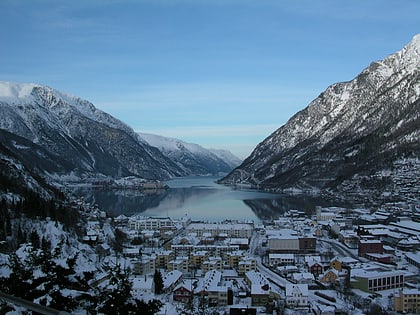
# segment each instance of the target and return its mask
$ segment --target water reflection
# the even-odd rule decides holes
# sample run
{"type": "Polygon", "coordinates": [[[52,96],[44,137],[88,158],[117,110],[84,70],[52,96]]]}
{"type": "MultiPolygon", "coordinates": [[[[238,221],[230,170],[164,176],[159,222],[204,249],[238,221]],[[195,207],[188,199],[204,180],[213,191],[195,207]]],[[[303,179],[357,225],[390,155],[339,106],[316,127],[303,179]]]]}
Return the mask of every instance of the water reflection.
{"type": "Polygon", "coordinates": [[[174,218],[179,218],[186,214],[194,220],[222,221],[226,219],[239,220],[252,220],[256,221],[277,218],[283,215],[286,210],[297,209],[310,213],[314,211],[316,205],[337,205],[320,199],[307,196],[288,196],[252,191],[235,190],[229,187],[219,185],[214,183],[217,178],[209,177],[188,178],[176,179],[168,182],[169,189],[161,190],[146,194],[139,191],[129,190],[95,190],[88,188],[79,188],[74,190],[75,194],[83,197],[92,204],[96,204],[112,216],[123,214],[127,215],[140,214],[147,216],[168,216],[174,218]]]}

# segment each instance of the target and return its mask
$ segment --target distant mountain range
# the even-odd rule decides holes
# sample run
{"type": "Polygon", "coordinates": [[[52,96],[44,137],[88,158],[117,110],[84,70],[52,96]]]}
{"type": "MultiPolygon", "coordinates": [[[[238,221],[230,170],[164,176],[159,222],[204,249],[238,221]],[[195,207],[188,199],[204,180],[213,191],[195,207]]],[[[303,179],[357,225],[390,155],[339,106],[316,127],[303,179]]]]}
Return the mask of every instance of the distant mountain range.
{"type": "Polygon", "coordinates": [[[395,197],[403,193],[418,200],[420,188],[420,163],[419,159],[420,147],[420,79],[420,35],[416,35],[411,42],[400,51],[387,57],[381,61],[373,62],[351,81],[331,85],[304,109],[293,116],[286,124],[275,131],[255,148],[248,158],[220,182],[227,184],[243,184],[273,191],[299,191],[306,190],[345,196],[351,195],[357,199],[395,197]]]}
{"type": "Polygon", "coordinates": [[[241,160],[228,151],[224,150],[218,150],[206,149],[199,145],[185,142],[178,139],[143,133],[139,133],[139,136],[143,139],[150,145],[157,148],[167,157],[176,163],[185,173],[193,175],[203,175],[223,173],[227,173],[236,167],[241,163],[241,160]]]}
{"type": "MultiPolygon", "coordinates": [[[[74,96],[68,95],[48,87],[31,84],[23,84],[7,82],[0,82],[0,143],[3,149],[3,155],[13,155],[15,161],[20,161],[28,170],[45,178],[54,179],[76,179],[95,176],[125,176],[134,175],[148,179],[166,179],[179,176],[228,173],[234,166],[231,159],[225,159],[208,152],[208,158],[204,158],[205,149],[189,153],[190,165],[184,160],[177,160],[176,156],[165,151],[165,155],[157,148],[149,144],[126,124],[97,108],[91,103],[74,96]]],[[[185,144],[185,148],[194,146],[185,144]]]]}

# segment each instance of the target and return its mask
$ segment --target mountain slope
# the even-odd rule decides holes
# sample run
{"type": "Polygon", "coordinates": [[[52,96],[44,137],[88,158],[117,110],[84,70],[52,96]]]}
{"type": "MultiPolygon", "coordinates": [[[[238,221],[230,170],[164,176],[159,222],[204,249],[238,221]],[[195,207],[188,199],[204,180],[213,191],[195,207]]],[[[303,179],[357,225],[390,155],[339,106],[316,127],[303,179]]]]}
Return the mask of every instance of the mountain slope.
{"type": "Polygon", "coordinates": [[[212,151],[204,148],[199,145],[185,142],[178,139],[143,133],[139,133],[139,136],[143,139],[150,145],[157,148],[166,156],[176,163],[185,172],[191,175],[205,175],[212,174],[227,173],[240,164],[239,159],[233,156],[230,152],[222,151],[212,151]]]}
{"type": "MultiPolygon", "coordinates": [[[[56,175],[66,175],[71,172],[77,176],[88,176],[96,174],[113,175],[137,175],[145,178],[164,179],[175,176],[185,175],[181,169],[158,150],[144,142],[130,127],[111,116],[97,109],[89,102],[76,97],[70,96],[50,88],[31,84],[21,84],[6,82],[0,82],[0,128],[9,132],[1,134],[4,139],[12,134],[22,137],[43,148],[58,166],[54,171],[46,168],[41,170],[45,175],[52,171],[56,175]]],[[[8,148],[18,154],[21,149],[9,145],[8,148]]],[[[26,165],[30,164],[30,160],[26,159],[26,165]]],[[[35,150],[35,155],[40,152],[35,150]]]]}
{"type": "MultiPolygon", "coordinates": [[[[244,183],[279,191],[286,189],[298,189],[344,190],[351,186],[350,192],[355,193],[362,177],[365,181],[364,186],[379,192],[391,188],[385,184],[374,187],[368,183],[383,170],[392,170],[402,158],[409,157],[418,160],[420,149],[419,141],[420,89],[419,71],[420,67],[420,35],[416,35],[413,40],[400,51],[378,62],[374,62],[351,81],[331,85],[303,110],[295,115],[284,125],[258,145],[252,153],[241,165],[221,181],[225,183],[244,183]]],[[[419,164],[415,162],[410,164],[415,172],[419,164]]]]}

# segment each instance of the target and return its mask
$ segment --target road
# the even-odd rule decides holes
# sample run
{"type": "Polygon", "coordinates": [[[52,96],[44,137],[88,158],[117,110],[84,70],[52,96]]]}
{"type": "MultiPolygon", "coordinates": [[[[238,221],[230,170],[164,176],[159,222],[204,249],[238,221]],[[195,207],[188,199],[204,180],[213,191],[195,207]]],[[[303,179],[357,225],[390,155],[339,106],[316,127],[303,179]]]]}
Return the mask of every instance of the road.
{"type": "Polygon", "coordinates": [[[329,244],[340,254],[344,256],[349,256],[354,259],[361,260],[359,259],[361,258],[356,255],[348,248],[342,244],[332,240],[319,239],[316,241],[324,242],[329,244]]]}

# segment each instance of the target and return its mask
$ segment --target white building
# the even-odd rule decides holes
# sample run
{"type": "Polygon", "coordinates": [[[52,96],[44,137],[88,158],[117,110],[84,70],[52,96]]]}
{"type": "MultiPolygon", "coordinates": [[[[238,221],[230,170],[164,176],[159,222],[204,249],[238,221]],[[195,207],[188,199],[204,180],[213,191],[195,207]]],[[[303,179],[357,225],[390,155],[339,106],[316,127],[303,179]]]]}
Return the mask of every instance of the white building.
{"type": "Polygon", "coordinates": [[[128,222],[128,225],[129,229],[144,230],[153,230],[151,231],[159,230],[163,228],[175,228],[177,223],[169,218],[161,218],[139,217],[131,217],[128,222]]]}
{"type": "Polygon", "coordinates": [[[186,229],[186,233],[196,233],[198,237],[202,237],[204,233],[209,233],[213,237],[218,237],[243,238],[250,238],[252,234],[253,230],[253,225],[245,223],[190,223],[186,229]]]}
{"type": "Polygon", "coordinates": [[[308,285],[306,284],[286,284],[286,305],[291,308],[304,308],[308,307],[308,285]]]}
{"type": "Polygon", "coordinates": [[[269,263],[271,266],[288,265],[293,265],[295,262],[295,255],[293,254],[282,254],[270,253],[269,256],[269,263]]]}

